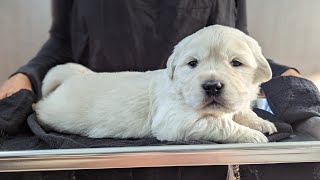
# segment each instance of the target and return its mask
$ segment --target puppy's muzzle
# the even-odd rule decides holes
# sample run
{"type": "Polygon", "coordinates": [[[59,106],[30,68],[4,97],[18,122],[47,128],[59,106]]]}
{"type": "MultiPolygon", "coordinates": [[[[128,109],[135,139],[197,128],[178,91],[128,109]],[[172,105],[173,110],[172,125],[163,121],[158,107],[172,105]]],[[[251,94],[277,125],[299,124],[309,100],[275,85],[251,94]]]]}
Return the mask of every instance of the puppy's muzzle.
{"type": "Polygon", "coordinates": [[[202,85],[202,87],[207,95],[210,96],[218,96],[221,92],[223,88],[223,84],[221,82],[213,80],[209,80],[205,81],[202,85]]]}

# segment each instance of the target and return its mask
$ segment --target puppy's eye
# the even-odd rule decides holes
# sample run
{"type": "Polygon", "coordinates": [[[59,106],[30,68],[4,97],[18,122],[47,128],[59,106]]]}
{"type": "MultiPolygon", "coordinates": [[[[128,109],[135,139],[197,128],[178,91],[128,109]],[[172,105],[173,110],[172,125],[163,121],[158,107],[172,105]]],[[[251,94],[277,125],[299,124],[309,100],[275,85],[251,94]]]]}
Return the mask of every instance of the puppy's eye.
{"type": "Polygon", "coordinates": [[[195,68],[198,64],[198,60],[194,59],[193,60],[188,63],[188,64],[191,68],[195,68]]]}
{"type": "Polygon", "coordinates": [[[231,65],[235,67],[241,66],[243,64],[241,62],[236,59],[234,59],[231,61],[231,65]]]}

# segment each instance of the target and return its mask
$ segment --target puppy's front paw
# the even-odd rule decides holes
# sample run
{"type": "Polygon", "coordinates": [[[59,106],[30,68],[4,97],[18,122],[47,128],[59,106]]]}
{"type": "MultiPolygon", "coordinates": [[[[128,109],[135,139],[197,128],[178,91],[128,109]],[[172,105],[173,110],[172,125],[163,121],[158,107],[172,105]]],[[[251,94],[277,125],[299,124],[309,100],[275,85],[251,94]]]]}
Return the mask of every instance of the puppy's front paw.
{"type": "Polygon", "coordinates": [[[250,128],[257,130],[263,133],[268,133],[269,135],[274,133],[278,131],[277,130],[274,124],[273,123],[263,119],[258,119],[258,120],[254,122],[253,121],[251,126],[250,128]]]}
{"type": "Polygon", "coordinates": [[[253,130],[252,128],[252,130],[243,135],[239,138],[239,143],[267,143],[268,141],[267,137],[262,133],[256,130],[253,130]]]}
{"type": "Polygon", "coordinates": [[[249,128],[257,130],[263,133],[273,134],[273,133],[277,132],[277,130],[274,124],[257,116],[251,109],[250,111],[246,111],[235,114],[234,119],[234,121],[249,128]]]}

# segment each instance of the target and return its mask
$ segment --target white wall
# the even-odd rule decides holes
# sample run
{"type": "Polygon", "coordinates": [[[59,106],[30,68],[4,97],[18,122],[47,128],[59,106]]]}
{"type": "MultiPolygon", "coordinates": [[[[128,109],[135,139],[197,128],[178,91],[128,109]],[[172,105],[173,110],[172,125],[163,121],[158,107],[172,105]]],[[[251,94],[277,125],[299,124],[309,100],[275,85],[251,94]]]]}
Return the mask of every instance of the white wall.
{"type": "Polygon", "coordinates": [[[257,39],[262,47],[265,56],[276,60],[279,62],[291,65],[298,68],[302,73],[304,75],[308,76],[315,73],[320,73],[320,0],[247,0],[248,21],[249,31],[250,35],[257,39]]]}
{"type": "MultiPolygon", "coordinates": [[[[258,40],[263,49],[264,54],[268,57],[276,60],[279,62],[292,65],[298,68],[305,75],[309,75],[320,71],[320,66],[318,62],[320,58],[320,0],[247,0],[249,33],[258,40]]],[[[50,4],[50,0],[0,0],[0,84],[14,71],[34,56],[48,36],[48,31],[51,23],[50,4]]]]}
{"type": "Polygon", "coordinates": [[[0,3],[0,84],[11,74],[19,67],[24,64],[33,57],[48,37],[48,31],[51,23],[50,4],[50,0],[1,0],[0,3]]]}

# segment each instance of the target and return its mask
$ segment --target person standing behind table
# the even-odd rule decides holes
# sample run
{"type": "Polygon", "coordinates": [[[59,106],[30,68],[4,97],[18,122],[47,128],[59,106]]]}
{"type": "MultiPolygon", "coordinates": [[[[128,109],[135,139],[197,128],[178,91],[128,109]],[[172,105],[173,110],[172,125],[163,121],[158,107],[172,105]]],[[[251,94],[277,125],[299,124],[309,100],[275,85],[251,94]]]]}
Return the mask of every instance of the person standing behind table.
{"type": "MultiPolygon", "coordinates": [[[[0,99],[10,96],[20,90],[25,89],[35,92],[40,99],[41,95],[41,83],[48,70],[57,65],[69,62],[79,63],[97,72],[134,71],[143,71],[164,68],[168,57],[174,46],[183,38],[206,26],[217,24],[225,25],[236,28],[248,34],[247,30],[246,13],[246,4],[245,0],[204,0],[200,1],[190,0],[166,0],[132,1],[128,0],[124,1],[102,1],[94,0],[90,1],[82,0],[73,1],[55,0],[52,3],[52,25],[50,31],[50,37],[36,56],[25,65],[18,69],[0,88],[0,99]]],[[[301,76],[295,70],[286,68],[282,75],[288,75],[301,76]]],[[[271,62],[271,67],[286,67],[271,62]]]]}
{"type": "MultiPolygon", "coordinates": [[[[52,67],[69,62],[79,63],[97,72],[134,71],[144,71],[165,68],[166,62],[174,47],[181,39],[209,25],[219,24],[236,28],[248,34],[246,16],[246,0],[150,0],[146,1],[140,0],[115,0],[111,1],[91,0],[53,0],[52,5],[52,23],[50,31],[50,37],[40,50],[37,55],[26,64],[17,70],[0,88],[0,99],[8,97],[22,89],[26,89],[34,92],[41,99],[41,83],[45,75],[52,67]]],[[[188,178],[195,179],[200,176],[202,180],[209,179],[226,179],[227,166],[174,168],[169,171],[159,168],[151,168],[144,170],[151,172],[156,176],[177,177],[177,174],[183,175],[188,174],[188,178]]],[[[274,74],[283,75],[301,76],[297,71],[291,68],[269,61],[274,74]]],[[[97,176],[102,174],[96,172],[97,176]]]]}

